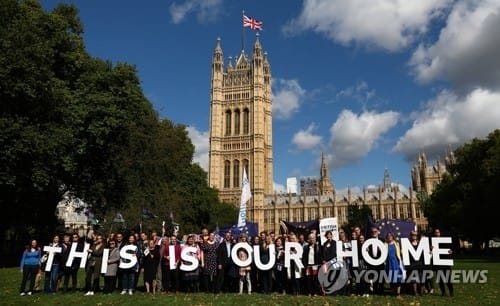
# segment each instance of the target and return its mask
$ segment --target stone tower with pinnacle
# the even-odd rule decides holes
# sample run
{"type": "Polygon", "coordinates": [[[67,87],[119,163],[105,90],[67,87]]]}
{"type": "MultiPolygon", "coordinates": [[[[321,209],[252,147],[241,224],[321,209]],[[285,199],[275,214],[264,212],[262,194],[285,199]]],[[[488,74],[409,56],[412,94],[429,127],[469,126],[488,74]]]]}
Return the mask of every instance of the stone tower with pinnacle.
{"type": "Polygon", "coordinates": [[[226,69],[220,39],[218,39],[213,53],[210,98],[209,185],[218,189],[220,200],[230,204],[239,205],[242,183],[243,169],[245,169],[251,186],[252,198],[247,204],[247,217],[249,221],[263,222],[263,217],[260,212],[264,204],[264,197],[273,193],[273,162],[272,139],[272,107],[271,72],[268,60],[257,35],[251,58],[247,56],[244,50],[235,59],[234,66],[230,57],[226,69]]]}
{"type": "Polygon", "coordinates": [[[329,171],[325,154],[322,151],[322,157],[320,174],[319,187],[319,194],[322,195],[326,195],[330,196],[334,194],[335,193],[335,189],[329,175],[329,171]]]}
{"type": "Polygon", "coordinates": [[[385,168],[384,174],[383,187],[385,191],[391,191],[392,189],[392,183],[390,177],[389,172],[387,168],[385,168]]]}

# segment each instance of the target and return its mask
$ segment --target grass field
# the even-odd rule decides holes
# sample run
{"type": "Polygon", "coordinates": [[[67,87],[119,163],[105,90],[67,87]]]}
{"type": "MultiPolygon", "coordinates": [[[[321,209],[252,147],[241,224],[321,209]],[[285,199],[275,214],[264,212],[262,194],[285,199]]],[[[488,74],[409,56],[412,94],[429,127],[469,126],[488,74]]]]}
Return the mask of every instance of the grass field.
{"type": "MultiPolygon", "coordinates": [[[[391,296],[371,296],[367,298],[355,296],[340,296],[314,297],[271,294],[272,295],[254,294],[250,295],[224,294],[217,295],[207,294],[157,294],[154,298],[140,291],[136,292],[133,296],[122,296],[117,293],[106,296],[99,294],[92,296],[85,296],[80,292],[75,293],[48,295],[41,293],[37,293],[31,296],[19,296],[19,287],[21,279],[21,274],[18,268],[0,269],[0,305],[26,305],[30,304],[49,305],[132,305],[232,305],[332,305],[336,304],[351,305],[467,305],[500,305],[500,262],[469,259],[465,260],[455,260],[454,269],[488,270],[488,278],[485,284],[455,284],[455,298],[441,297],[439,293],[439,286],[435,284],[437,291],[433,296],[415,297],[403,294],[401,301],[391,296]]],[[[79,285],[83,282],[83,269],[79,272],[80,278],[79,285]]]]}

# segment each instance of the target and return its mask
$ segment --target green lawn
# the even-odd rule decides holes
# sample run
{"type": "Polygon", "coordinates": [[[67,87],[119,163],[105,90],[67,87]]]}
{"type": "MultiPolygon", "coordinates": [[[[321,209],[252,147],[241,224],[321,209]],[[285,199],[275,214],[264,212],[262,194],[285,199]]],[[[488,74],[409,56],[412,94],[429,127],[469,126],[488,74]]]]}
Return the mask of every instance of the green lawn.
{"type": "MultiPolygon", "coordinates": [[[[335,304],[354,305],[459,305],[500,305],[500,262],[469,259],[465,260],[456,260],[454,269],[488,270],[488,281],[484,284],[455,284],[455,298],[443,297],[439,295],[439,286],[435,284],[438,293],[432,296],[416,297],[404,295],[402,301],[390,296],[372,296],[368,298],[353,296],[349,297],[343,296],[312,297],[302,296],[296,297],[288,295],[284,296],[275,294],[270,295],[254,294],[250,295],[224,294],[215,296],[210,294],[188,294],[168,295],[158,294],[155,298],[140,291],[133,296],[122,296],[117,293],[106,297],[101,294],[90,296],[85,296],[81,293],[46,295],[38,292],[32,296],[21,297],[18,292],[21,279],[21,274],[17,268],[0,269],[0,305],[25,305],[29,304],[52,305],[163,305],[287,305],[331,305],[335,304]]],[[[83,269],[78,274],[83,278],[83,269]]]]}

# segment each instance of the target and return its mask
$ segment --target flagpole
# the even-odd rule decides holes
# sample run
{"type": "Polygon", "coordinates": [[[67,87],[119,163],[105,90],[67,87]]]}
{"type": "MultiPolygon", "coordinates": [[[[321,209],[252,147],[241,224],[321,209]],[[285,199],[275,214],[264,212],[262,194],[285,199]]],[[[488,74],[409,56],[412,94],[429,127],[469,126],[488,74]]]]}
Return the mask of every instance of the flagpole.
{"type": "MultiPolygon", "coordinates": [[[[114,223],[115,222],[112,222],[110,228],[109,234],[108,235],[108,239],[110,235],[111,235],[114,223]]],[[[109,242],[108,240],[107,242],[109,242]]]]}
{"type": "Polygon", "coordinates": [[[142,228],[143,218],[143,210],[144,210],[143,206],[142,206],[140,214],[141,218],[140,216],[140,231],[139,236],[142,232],[142,228]]]}
{"type": "MultiPolygon", "coordinates": [[[[111,224],[108,236],[106,239],[106,242],[108,242],[108,239],[112,232],[113,227],[114,223],[114,219],[113,221],[112,219],[111,224]]],[[[116,215],[116,210],[115,212],[115,217],[116,215]]]]}
{"type": "Polygon", "coordinates": [[[247,205],[245,204],[252,198],[250,185],[248,179],[245,168],[243,168],[243,173],[242,188],[240,200],[240,207],[238,215],[238,220],[237,227],[240,228],[246,226],[247,209],[247,205]]]}
{"type": "Polygon", "coordinates": [[[246,11],[242,10],[242,16],[241,23],[242,21],[241,28],[241,43],[242,51],[244,51],[244,28],[242,20],[243,20],[245,12],[246,11]]]}

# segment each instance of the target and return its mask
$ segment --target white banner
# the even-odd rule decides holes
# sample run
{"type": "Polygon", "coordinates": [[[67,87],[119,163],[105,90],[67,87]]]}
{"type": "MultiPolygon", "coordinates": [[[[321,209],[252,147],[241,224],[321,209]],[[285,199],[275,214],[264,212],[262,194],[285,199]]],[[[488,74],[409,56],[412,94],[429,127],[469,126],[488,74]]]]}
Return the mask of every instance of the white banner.
{"type": "Polygon", "coordinates": [[[247,169],[243,168],[244,172],[243,171],[242,189],[240,203],[240,208],[238,216],[238,228],[240,228],[246,226],[246,204],[248,201],[252,196],[249,181],[247,177],[246,170],[247,169]]]}
{"type": "Polygon", "coordinates": [[[321,245],[323,245],[327,239],[325,235],[327,231],[331,231],[333,236],[333,240],[337,240],[339,239],[337,218],[335,217],[331,217],[333,218],[328,218],[320,219],[319,226],[321,242],[321,245]]]}

